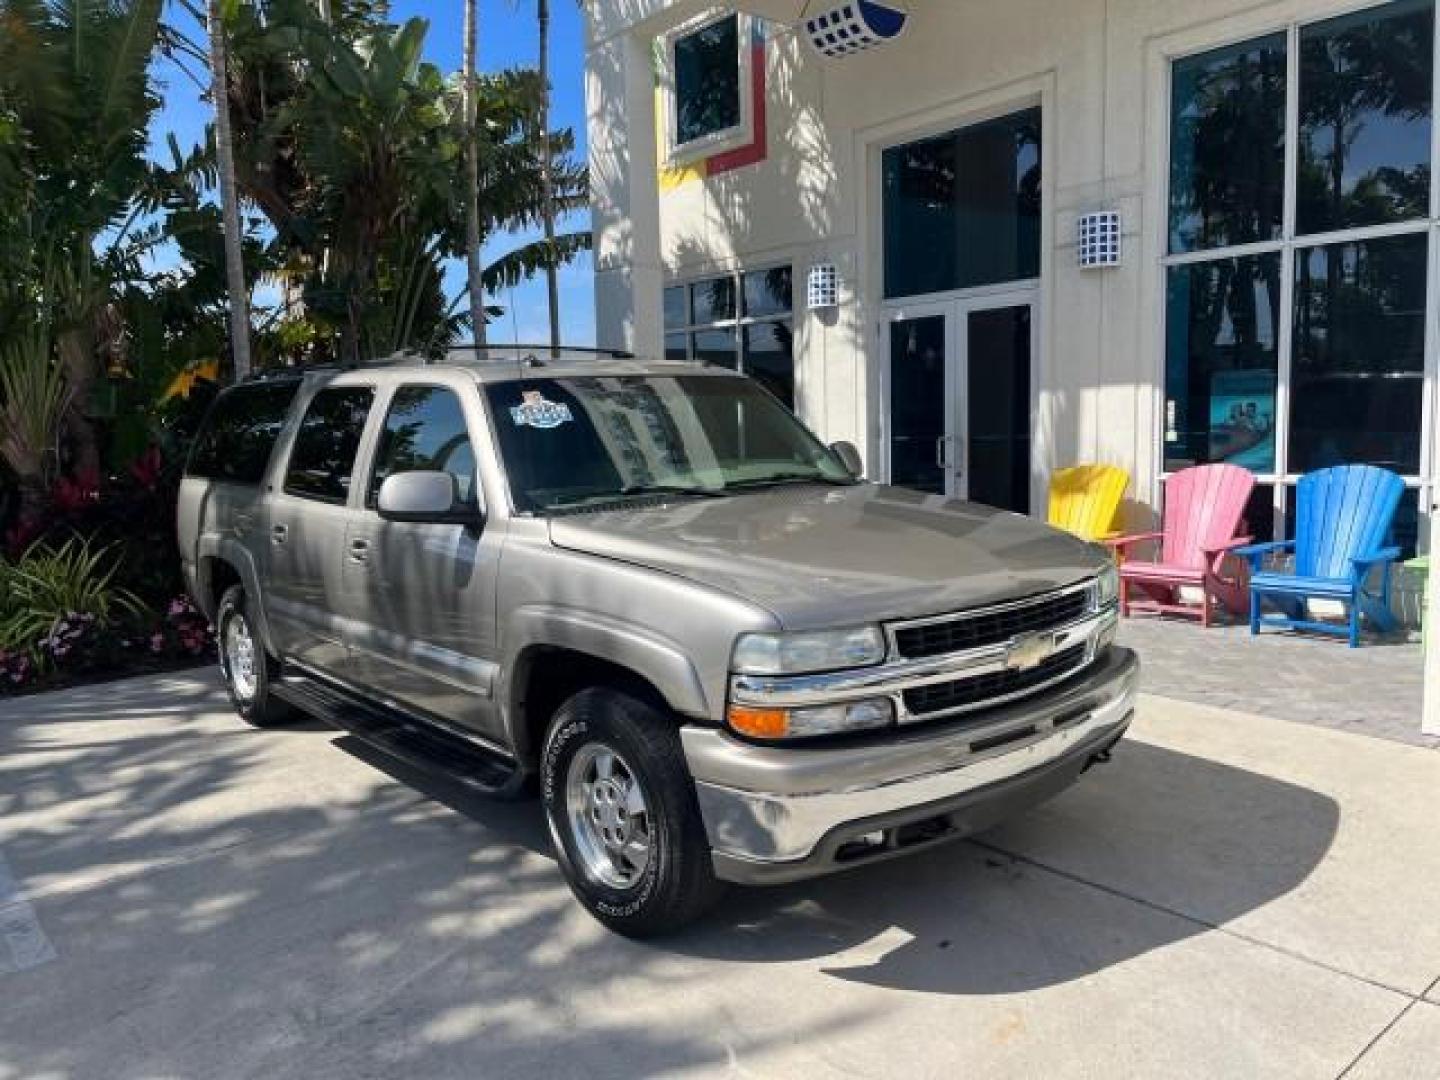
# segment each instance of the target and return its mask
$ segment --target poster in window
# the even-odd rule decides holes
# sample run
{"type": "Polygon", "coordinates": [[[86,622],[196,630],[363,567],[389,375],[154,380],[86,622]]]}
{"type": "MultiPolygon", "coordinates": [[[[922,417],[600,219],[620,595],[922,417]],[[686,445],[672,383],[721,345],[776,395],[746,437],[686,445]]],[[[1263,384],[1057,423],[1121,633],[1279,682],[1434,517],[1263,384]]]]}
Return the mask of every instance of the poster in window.
{"type": "Polygon", "coordinates": [[[1273,471],[1275,456],[1275,390],[1273,373],[1265,371],[1229,371],[1213,374],[1210,399],[1209,461],[1226,462],[1261,472],[1273,471]]]}

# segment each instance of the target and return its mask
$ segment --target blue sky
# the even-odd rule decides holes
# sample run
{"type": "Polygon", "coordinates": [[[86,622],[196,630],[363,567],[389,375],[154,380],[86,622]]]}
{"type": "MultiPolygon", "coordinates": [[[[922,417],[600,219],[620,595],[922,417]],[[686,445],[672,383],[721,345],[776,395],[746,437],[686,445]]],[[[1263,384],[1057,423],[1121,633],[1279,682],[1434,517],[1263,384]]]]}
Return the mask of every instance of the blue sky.
{"type": "MultiPolygon", "coordinates": [[[[576,0],[552,0],[551,44],[552,126],[573,128],[582,161],[585,151],[583,84],[583,21],[576,0]]],[[[534,0],[481,0],[480,65],[485,71],[535,64],[537,47],[534,0]]],[[[165,104],[152,129],[152,144],[163,155],[166,134],[173,131],[183,148],[201,141],[210,112],[193,81],[164,61],[157,68],[165,104]]],[[[457,0],[392,0],[392,18],[397,23],[418,15],[431,23],[426,42],[426,58],[447,72],[458,70],[461,60],[462,4],[457,0]]],[[[507,293],[494,297],[495,303],[508,309],[504,317],[490,326],[491,341],[538,343],[548,339],[544,278],[536,278],[507,293]]],[[[561,329],[564,342],[579,345],[595,343],[591,260],[586,255],[561,271],[561,329]]],[[[531,233],[496,235],[486,247],[487,261],[534,238],[531,233]]],[[[171,4],[166,15],[196,40],[203,40],[203,32],[190,21],[180,6],[171,4]]],[[[453,293],[464,288],[463,266],[448,267],[447,284],[453,293]]],[[[588,227],[585,216],[560,223],[565,231],[588,227]]]]}

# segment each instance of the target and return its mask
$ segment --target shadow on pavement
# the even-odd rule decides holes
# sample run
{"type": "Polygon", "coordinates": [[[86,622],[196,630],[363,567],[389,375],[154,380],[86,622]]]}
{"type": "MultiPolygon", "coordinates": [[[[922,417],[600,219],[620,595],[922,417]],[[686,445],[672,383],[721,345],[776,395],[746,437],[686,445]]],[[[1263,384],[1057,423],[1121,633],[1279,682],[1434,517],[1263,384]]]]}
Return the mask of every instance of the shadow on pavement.
{"type": "Polygon", "coordinates": [[[249,731],[227,714],[217,691],[156,681],[149,693],[190,711],[146,711],[144,687],[69,693],[27,704],[27,719],[0,723],[0,845],[58,954],[54,961],[5,978],[0,1013],[0,1075],[237,1076],[473,1075],[478,1061],[492,1074],[634,1076],[726,1065],[729,1055],[884,1023],[875,998],[840,996],[803,1022],[755,1029],[732,1017],[716,1029],[759,965],[797,963],[837,986],[843,983],[953,995],[1005,994],[1077,981],[1235,918],[1296,888],[1325,855],[1338,823],[1336,803],[1304,788],[1134,741],[1062,798],[979,840],[781,890],[732,890],[708,922],[665,941],[638,944],[604,933],[575,907],[552,859],[537,803],[496,804],[382,758],[349,736],[301,731],[249,731]]]}

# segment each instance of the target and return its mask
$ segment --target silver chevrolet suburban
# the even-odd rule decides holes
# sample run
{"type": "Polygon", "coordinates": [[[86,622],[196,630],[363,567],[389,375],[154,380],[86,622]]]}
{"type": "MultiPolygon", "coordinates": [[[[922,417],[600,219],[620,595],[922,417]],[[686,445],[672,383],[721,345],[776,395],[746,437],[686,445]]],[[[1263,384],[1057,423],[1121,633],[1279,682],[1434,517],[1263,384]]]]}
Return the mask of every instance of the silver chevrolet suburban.
{"type": "Polygon", "coordinates": [[[1105,552],[1018,515],[859,480],[859,457],[848,443],[827,448],[760,384],[726,369],[567,353],[555,358],[498,355],[445,364],[396,363],[257,378],[220,394],[194,444],[178,502],[178,531],[188,587],[216,627],[223,678],[240,716],[256,726],[280,723],[295,709],[327,719],[401,757],[492,795],[517,796],[537,782],[558,862],[580,902],[605,925],[635,937],[670,930],[700,914],[725,882],[776,884],[864,864],[975,832],[1062,791],[1123,736],[1135,703],[1137,658],[1115,644],[1117,577],[1105,552]]]}

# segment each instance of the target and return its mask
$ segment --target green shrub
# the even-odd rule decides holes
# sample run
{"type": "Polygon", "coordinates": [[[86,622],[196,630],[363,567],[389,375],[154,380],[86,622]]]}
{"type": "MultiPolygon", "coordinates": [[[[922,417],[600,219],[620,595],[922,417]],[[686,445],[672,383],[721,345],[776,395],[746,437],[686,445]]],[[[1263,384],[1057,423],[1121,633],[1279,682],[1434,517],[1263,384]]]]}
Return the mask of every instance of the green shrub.
{"type": "Polygon", "coordinates": [[[151,616],[146,606],[134,593],[113,583],[119,567],[113,546],[95,547],[91,541],[76,536],[56,547],[42,542],[32,546],[14,563],[0,562],[0,653],[27,653],[43,664],[43,646],[63,624],[78,621],[102,631],[124,620],[140,621],[151,616]]]}

